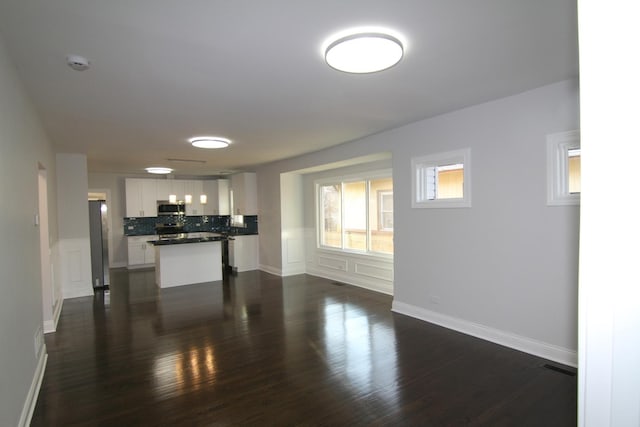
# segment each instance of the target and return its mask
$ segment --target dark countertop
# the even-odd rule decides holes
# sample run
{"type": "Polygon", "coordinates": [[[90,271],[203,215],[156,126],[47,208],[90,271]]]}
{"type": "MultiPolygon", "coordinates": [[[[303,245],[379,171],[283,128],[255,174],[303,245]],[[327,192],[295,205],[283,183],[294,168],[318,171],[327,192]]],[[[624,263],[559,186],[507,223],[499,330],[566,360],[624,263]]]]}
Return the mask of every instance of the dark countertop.
{"type": "Polygon", "coordinates": [[[230,232],[223,233],[229,236],[235,236],[254,235],[258,235],[258,233],[256,232],[251,232],[233,231],[228,231],[230,232]]]}
{"type": "MultiPolygon", "coordinates": [[[[185,233],[212,233],[219,234],[223,236],[228,236],[232,237],[235,236],[254,235],[258,235],[258,232],[230,231],[191,231],[185,233]]],[[[154,233],[150,234],[144,233],[136,234],[138,233],[133,233],[129,234],[125,234],[125,237],[158,236],[158,234],[154,233]]]]}
{"type": "Polygon", "coordinates": [[[148,243],[152,244],[155,246],[161,246],[181,244],[198,243],[213,242],[217,242],[227,240],[227,236],[211,236],[209,237],[188,237],[168,239],[164,239],[149,241],[148,243]]]}

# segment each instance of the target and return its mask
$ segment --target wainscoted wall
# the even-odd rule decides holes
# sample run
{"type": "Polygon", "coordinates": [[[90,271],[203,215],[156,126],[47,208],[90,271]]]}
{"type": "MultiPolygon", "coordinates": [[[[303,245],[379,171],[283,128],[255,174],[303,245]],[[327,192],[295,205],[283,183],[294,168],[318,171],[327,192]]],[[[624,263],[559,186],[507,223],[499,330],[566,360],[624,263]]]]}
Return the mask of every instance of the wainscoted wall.
{"type": "Polygon", "coordinates": [[[63,298],[72,298],[93,295],[93,288],[91,282],[90,239],[87,194],[88,196],[87,160],[85,155],[57,153],[56,158],[57,171],[58,219],[59,240],[58,245],[58,254],[60,265],[60,276],[63,298]]]}
{"type": "Polygon", "coordinates": [[[66,239],[60,238],[58,247],[60,258],[60,278],[63,285],[63,299],[93,295],[93,288],[91,282],[91,273],[90,244],[89,239],[66,239]]]}
{"type": "Polygon", "coordinates": [[[393,256],[363,254],[320,248],[318,246],[316,228],[316,196],[315,181],[330,178],[354,176],[360,175],[367,176],[376,171],[390,170],[391,158],[385,159],[339,167],[332,167],[320,172],[315,171],[303,175],[304,225],[305,259],[305,271],[310,274],[388,294],[393,294],[394,288],[394,265],[393,256]]]}
{"type": "Polygon", "coordinates": [[[314,239],[306,239],[309,244],[307,248],[307,254],[306,273],[331,279],[336,281],[358,286],[387,294],[393,295],[393,257],[385,258],[366,255],[352,254],[336,251],[323,250],[315,248],[314,239]]]}

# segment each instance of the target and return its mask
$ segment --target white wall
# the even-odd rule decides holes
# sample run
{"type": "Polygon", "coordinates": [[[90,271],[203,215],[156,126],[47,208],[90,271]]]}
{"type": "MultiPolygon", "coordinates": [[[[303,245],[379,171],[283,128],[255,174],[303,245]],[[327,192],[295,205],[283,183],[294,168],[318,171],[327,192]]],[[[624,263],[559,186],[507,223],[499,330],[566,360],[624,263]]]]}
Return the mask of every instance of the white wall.
{"type": "Polygon", "coordinates": [[[58,229],[59,233],[58,254],[60,261],[60,277],[63,295],[64,299],[93,295],[93,288],[91,280],[90,234],[89,229],[87,160],[84,154],[75,154],[57,153],[56,158],[57,169],[58,219],[58,229]]]}
{"type": "Polygon", "coordinates": [[[578,89],[575,81],[565,81],[502,99],[425,120],[312,154],[262,166],[258,171],[261,250],[261,262],[276,269],[281,266],[280,189],[280,174],[360,156],[387,151],[392,153],[394,186],[395,281],[394,309],[567,363],[576,364],[578,207],[546,207],[546,134],[578,128],[578,89]],[[410,158],[465,147],[472,148],[473,206],[468,209],[412,209],[410,195],[410,158]]]}
{"type": "Polygon", "coordinates": [[[0,269],[1,275],[0,288],[0,426],[22,425],[27,422],[39,388],[39,379],[44,370],[46,350],[42,337],[43,320],[42,295],[40,269],[39,229],[34,224],[34,216],[38,211],[38,166],[39,162],[47,171],[48,184],[49,241],[54,248],[57,240],[56,210],[55,161],[52,148],[4,47],[0,38],[0,198],[5,201],[0,222],[0,269]]]}
{"type": "Polygon", "coordinates": [[[582,209],[580,237],[580,281],[579,376],[578,425],[590,427],[636,427],[640,425],[640,308],[640,290],[638,276],[638,243],[640,239],[640,212],[638,201],[638,161],[640,150],[637,125],[638,117],[637,101],[640,96],[640,64],[636,54],[640,31],[637,21],[640,11],[640,3],[616,0],[605,2],[579,1],[582,138],[582,209]]]}
{"type": "MultiPolygon", "coordinates": [[[[273,270],[268,266],[261,264],[260,268],[269,272],[283,276],[301,274],[305,272],[305,232],[303,216],[302,201],[304,196],[302,182],[302,176],[297,173],[286,173],[281,176],[280,184],[281,204],[280,208],[282,252],[281,256],[282,262],[281,269],[273,270]]],[[[270,249],[263,248],[263,252],[270,249]]]]}

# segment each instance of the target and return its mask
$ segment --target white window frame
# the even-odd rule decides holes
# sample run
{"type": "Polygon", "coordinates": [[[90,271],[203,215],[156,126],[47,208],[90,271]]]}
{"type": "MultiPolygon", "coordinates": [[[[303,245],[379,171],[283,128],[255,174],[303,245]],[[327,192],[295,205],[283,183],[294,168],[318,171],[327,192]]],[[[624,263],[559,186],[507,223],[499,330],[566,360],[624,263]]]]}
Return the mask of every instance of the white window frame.
{"type": "MultiPolygon", "coordinates": [[[[340,252],[359,255],[363,256],[389,259],[393,259],[393,254],[373,251],[369,250],[370,238],[369,210],[372,208],[369,204],[369,197],[367,197],[366,223],[367,231],[367,250],[363,251],[345,248],[344,241],[344,234],[341,240],[341,248],[323,245],[322,240],[321,217],[320,209],[322,205],[321,195],[319,190],[322,185],[340,184],[352,182],[364,181],[367,183],[366,190],[368,195],[370,190],[369,181],[382,178],[393,178],[392,169],[384,169],[350,175],[344,175],[320,179],[314,181],[314,185],[316,193],[315,197],[316,205],[315,209],[316,215],[316,246],[318,250],[330,252],[340,252]]],[[[344,209],[341,209],[341,227],[344,227],[344,209]]],[[[377,209],[377,205],[373,208],[377,209]]]]}
{"type": "Polygon", "coordinates": [[[393,231],[393,227],[389,228],[390,227],[384,227],[384,221],[383,214],[388,211],[383,211],[384,205],[384,201],[383,203],[384,196],[391,195],[393,198],[393,191],[385,190],[379,190],[377,195],[378,197],[378,219],[379,225],[378,223],[379,230],[384,231],[393,231]]]}
{"type": "Polygon", "coordinates": [[[463,149],[411,158],[412,188],[412,208],[471,208],[471,148],[463,149]],[[429,183],[428,169],[435,167],[445,166],[453,164],[463,164],[463,198],[435,199],[428,199],[429,183]]]}
{"type": "Polygon", "coordinates": [[[572,149],[580,148],[580,135],[578,130],[556,133],[547,135],[547,206],[555,206],[580,205],[580,193],[569,193],[568,158],[568,152],[572,149]]]}

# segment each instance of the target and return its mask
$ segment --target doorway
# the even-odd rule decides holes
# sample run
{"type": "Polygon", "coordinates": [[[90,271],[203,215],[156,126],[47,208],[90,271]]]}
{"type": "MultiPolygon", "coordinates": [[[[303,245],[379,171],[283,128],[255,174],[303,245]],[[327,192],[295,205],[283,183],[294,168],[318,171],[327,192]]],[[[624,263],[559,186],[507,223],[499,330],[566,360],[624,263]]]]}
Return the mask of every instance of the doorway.
{"type": "Polygon", "coordinates": [[[110,283],[110,277],[109,273],[110,263],[110,225],[107,198],[107,192],[93,191],[88,192],[89,214],[90,237],[91,259],[91,267],[92,283],[94,290],[108,290],[110,283]]]}
{"type": "Polygon", "coordinates": [[[57,320],[60,311],[56,304],[58,299],[53,284],[53,266],[51,260],[51,249],[49,235],[48,194],[47,171],[43,164],[38,163],[38,213],[35,221],[39,228],[40,258],[41,282],[42,294],[43,328],[44,333],[55,332],[57,320]]]}

